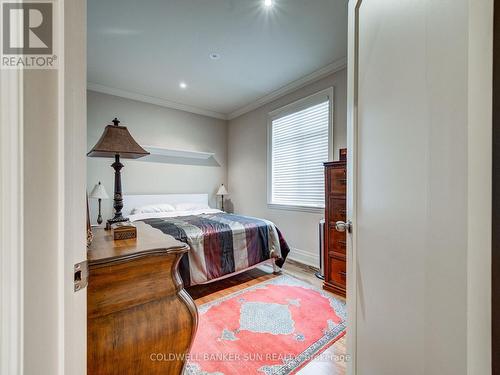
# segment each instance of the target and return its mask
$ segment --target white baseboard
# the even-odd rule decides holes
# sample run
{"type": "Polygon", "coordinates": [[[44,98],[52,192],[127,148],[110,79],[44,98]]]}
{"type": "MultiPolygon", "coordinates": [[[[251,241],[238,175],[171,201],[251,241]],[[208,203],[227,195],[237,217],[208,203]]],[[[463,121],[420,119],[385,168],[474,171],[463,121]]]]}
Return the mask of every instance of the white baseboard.
{"type": "Polygon", "coordinates": [[[295,248],[290,248],[290,252],[288,255],[287,259],[290,259],[295,261],[301,263],[318,268],[319,268],[319,254],[317,253],[312,253],[309,251],[307,251],[295,248]]]}

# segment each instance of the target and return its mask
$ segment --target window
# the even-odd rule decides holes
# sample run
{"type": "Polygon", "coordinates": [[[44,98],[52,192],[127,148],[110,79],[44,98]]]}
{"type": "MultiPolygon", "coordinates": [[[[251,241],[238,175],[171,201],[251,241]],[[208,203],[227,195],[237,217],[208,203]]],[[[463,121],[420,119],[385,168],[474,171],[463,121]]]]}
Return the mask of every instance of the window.
{"type": "Polygon", "coordinates": [[[268,160],[268,205],[282,208],[316,210],[324,207],[324,170],[323,163],[330,159],[332,105],[333,89],[329,89],[292,104],[270,114],[268,134],[269,151],[268,160]]]}

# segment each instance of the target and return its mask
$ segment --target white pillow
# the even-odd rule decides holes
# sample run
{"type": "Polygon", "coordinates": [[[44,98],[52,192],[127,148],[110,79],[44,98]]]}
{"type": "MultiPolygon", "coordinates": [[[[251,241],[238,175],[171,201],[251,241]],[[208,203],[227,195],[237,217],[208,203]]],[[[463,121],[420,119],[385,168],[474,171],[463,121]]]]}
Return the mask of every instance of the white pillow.
{"type": "Polygon", "coordinates": [[[143,206],[138,208],[134,208],[131,213],[132,214],[149,213],[170,212],[175,211],[175,207],[170,204],[165,204],[167,203],[163,204],[156,204],[143,206]]]}
{"type": "Polygon", "coordinates": [[[175,209],[179,211],[185,211],[198,210],[211,208],[206,204],[202,203],[180,203],[175,205],[175,209]]]}

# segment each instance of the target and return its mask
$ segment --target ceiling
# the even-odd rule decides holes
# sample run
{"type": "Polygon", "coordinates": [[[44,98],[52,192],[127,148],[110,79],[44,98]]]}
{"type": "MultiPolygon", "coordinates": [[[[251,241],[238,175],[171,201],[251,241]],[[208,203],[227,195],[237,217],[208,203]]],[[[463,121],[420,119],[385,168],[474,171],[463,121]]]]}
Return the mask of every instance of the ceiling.
{"type": "Polygon", "coordinates": [[[151,97],[220,114],[227,115],[259,99],[292,82],[345,58],[347,46],[347,0],[274,0],[272,8],[265,8],[263,0],[88,0],[88,87],[117,92],[122,91],[151,97]],[[210,53],[220,54],[220,59],[210,59],[210,53]],[[184,90],[179,87],[182,81],[188,86],[184,90]]]}

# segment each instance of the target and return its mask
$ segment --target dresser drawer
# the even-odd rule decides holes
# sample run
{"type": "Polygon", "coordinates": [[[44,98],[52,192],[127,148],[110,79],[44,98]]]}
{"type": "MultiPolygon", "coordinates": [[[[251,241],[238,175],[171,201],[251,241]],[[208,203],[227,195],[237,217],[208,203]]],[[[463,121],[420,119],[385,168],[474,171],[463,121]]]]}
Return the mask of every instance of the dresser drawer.
{"type": "Polygon", "coordinates": [[[345,232],[339,232],[335,230],[334,226],[333,226],[329,228],[328,241],[329,241],[328,246],[330,253],[332,252],[339,253],[345,256],[346,252],[346,236],[345,232]]]}
{"type": "Polygon", "coordinates": [[[346,264],[345,260],[341,260],[336,258],[330,258],[329,273],[329,281],[333,284],[343,288],[347,287],[346,286],[346,264]]]}
{"type": "Polygon", "coordinates": [[[346,195],[347,179],[346,167],[340,168],[332,168],[328,169],[327,175],[329,189],[327,191],[331,194],[340,195],[346,195]]]}
{"type": "Polygon", "coordinates": [[[334,223],[338,221],[345,221],[346,219],[346,199],[344,198],[330,197],[329,200],[328,211],[327,215],[330,220],[330,222],[334,223]]]}
{"type": "Polygon", "coordinates": [[[171,276],[171,270],[176,260],[174,256],[165,254],[157,254],[152,256],[133,259],[128,261],[106,266],[91,268],[89,272],[89,283],[87,291],[87,317],[92,318],[103,316],[136,306],[140,306],[152,301],[176,295],[176,284],[166,282],[171,276]]]}

